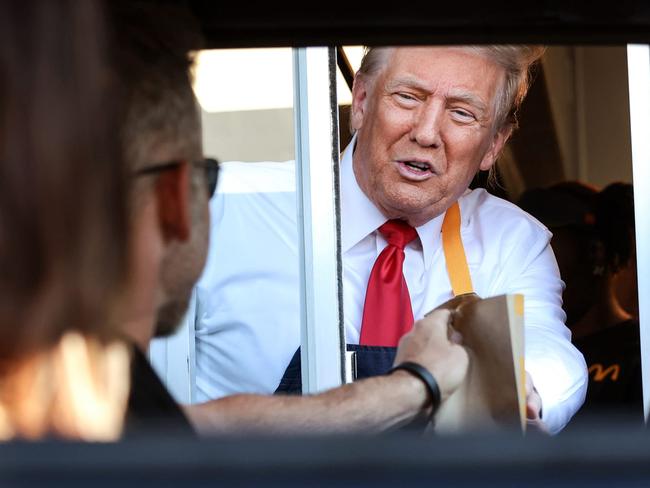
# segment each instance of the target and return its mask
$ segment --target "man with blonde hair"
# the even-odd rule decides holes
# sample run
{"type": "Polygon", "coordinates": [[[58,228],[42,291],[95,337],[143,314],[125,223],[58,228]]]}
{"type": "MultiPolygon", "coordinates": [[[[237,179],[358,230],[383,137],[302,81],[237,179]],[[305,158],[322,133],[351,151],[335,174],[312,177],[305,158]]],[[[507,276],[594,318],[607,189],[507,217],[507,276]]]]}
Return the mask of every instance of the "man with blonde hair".
{"type": "MultiPolygon", "coordinates": [[[[528,90],[530,66],[543,55],[543,47],[497,45],[445,47],[383,47],[368,49],[354,82],[350,122],[355,136],[341,156],[341,235],[345,334],[349,349],[356,350],[361,376],[381,373],[390,367],[398,339],[418,318],[459,293],[474,292],[483,297],[509,293],[524,293],[528,416],[531,423],[558,433],[582,404],[586,389],[586,370],[583,357],[571,344],[561,305],[562,284],[550,244],[550,232],[527,214],[481,189],[472,191],[467,188],[478,171],[491,169],[516,125],[516,113],[528,90]],[[447,253],[464,258],[450,262],[447,253]],[[456,243],[451,251],[448,242],[456,243]]],[[[292,212],[293,199],[279,194],[245,194],[248,206],[228,207],[227,202],[243,196],[229,193],[229,182],[240,190],[244,181],[252,188],[253,167],[225,163],[223,187],[211,204],[223,210],[220,221],[213,224],[212,234],[222,237],[220,246],[211,249],[211,258],[197,289],[197,385],[200,398],[212,398],[237,391],[292,391],[299,383],[299,340],[298,297],[291,283],[297,283],[296,238],[284,225],[266,223],[283,222],[292,212]],[[246,305],[246,318],[235,320],[210,297],[225,283],[229,284],[227,303],[246,305]],[[250,225],[245,243],[228,243],[229,227],[252,215],[265,225],[250,225]],[[276,283],[252,302],[247,292],[252,279],[276,283]],[[239,260],[228,269],[219,267],[228,249],[236,247],[239,260]],[[264,242],[264,254],[275,258],[260,263],[255,242],[264,242]],[[235,344],[239,345],[235,357],[222,344],[235,344]],[[256,262],[254,271],[246,264],[256,262]],[[245,266],[247,274],[237,274],[245,266]]]]}

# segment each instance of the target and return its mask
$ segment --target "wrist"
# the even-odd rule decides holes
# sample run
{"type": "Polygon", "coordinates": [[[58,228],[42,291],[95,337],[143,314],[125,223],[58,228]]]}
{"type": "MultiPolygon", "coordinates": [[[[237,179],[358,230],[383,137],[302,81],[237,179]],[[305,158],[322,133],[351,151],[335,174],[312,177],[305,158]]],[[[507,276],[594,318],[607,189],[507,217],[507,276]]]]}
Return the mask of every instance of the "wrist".
{"type": "Polygon", "coordinates": [[[390,377],[399,378],[399,389],[401,398],[408,399],[408,405],[411,413],[415,415],[424,412],[428,412],[432,404],[429,392],[425,384],[419,378],[408,371],[400,369],[400,370],[389,371],[390,377]]]}
{"type": "Polygon", "coordinates": [[[430,409],[429,415],[431,423],[440,405],[441,401],[441,394],[437,382],[433,376],[426,368],[419,364],[414,362],[402,362],[391,369],[387,374],[395,374],[399,373],[403,375],[406,374],[415,380],[420,384],[420,391],[424,392],[425,396],[424,403],[421,404],[423,409],[430,409]]]}

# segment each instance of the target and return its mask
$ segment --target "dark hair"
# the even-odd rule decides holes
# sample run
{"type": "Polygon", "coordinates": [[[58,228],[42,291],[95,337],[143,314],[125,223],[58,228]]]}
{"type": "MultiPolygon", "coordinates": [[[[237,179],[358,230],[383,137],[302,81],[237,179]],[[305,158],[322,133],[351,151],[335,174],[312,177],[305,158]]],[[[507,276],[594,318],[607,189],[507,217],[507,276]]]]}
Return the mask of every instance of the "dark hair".
{"type": "Polygon", "coordinates": [[[124,276],[127,252],[127,232],[125,204],[126,173],[121,162],[116,136],[116,119],[113,107],[114,87],[109,86],[105,17],[100,2],[88,0],[6,0],[0,5],[0,360],[5,361],[32,349],[53,345],[67,329],[108,336],[107,315],[113,297],[124,276]]]}
{"type": "Polygon", "coordinates": [[[615,272],[626,265],[632,256],[635,239],[635,222],[633,188],[632,184],[617,182],[607,186],[597,195],[595,205],[595,224],[597,233],[605,248],[605,258],[612,271],[615,272]]]}
{"type": "Polygon", "coordinates": [[[132,170],[153,161],[147,161],[153,145],[171,141],[192,147],[200,147],[201,136],[199,115],[192,87],[191,71],[193,64],[193,51],[200,49],[202,41],[198,24],[189,11],[181,6],[148,1],[137,2],[118,0],[110,3],[111,14],[116,30],[116,46],[113,62],[125,92],[120,132],[124,158],[132,170]]]}
{"type": "MultiPolygon", "coordinates": [[[[198,23],[189,10],[180,5],[166,5],[149,1],[129,2],[118,1],[111,3],[117,34],[116,69],[125,88],[123,123],[120,128],[124,158],[132,171],[141,173],[145,170],[165,162],[153,158],[167,157],[202,158],[201,129],[200,114],[192,87],[191,71],[193,64],[193,52],[201,48],[202,42],[198,23]]],[[[160,283],[164,301],[157,309],[156,336],[168,335],[176,329],[188,306],[192,288],[204,263],[203,242],[207,243],[208,226],[204,218],[207,201],[198,196],[205,192],[206,172],[194,170],[190,179],[190,195],[191,237],[163,260],[160,283]]],[[[138,179],[130,200],[132,216],[136,215],[154,183],[154,178],[138,179]]]]}
{"type": "Polygon", "coordinates": [[[633,253],[635,220],[634,216],[633,185],[628,183],[613,183],[599,191],[593,187],[577,181],[569,181],[556,184],[548,188],[527,190],[521,197],[518,203],[520,207],[533,215],[550,228],[571,227],[593,242],[600,241],[604,251],[604,262],[609,272],[614,273],[627,264],[633,253]]]}

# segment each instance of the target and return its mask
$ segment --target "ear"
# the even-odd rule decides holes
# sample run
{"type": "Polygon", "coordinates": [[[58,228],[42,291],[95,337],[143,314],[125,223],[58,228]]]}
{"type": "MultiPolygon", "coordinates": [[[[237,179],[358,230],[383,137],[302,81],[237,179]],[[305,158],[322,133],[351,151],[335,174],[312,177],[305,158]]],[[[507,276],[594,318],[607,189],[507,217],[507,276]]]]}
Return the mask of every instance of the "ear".
{"type": "Polygon", "coordinates": [[[366,110],[366,106],[368,98],[369,83],[364,77],[356,74],[353,85],[352,94],[351,118],[350,120],[352,129],[356,131],[361,128],[366,110]]]}
{"type": "Polygon", "coordinates": [[[479,167],[483,171],[487,171],[492,167],[501,153],[507,141],[512,133],[513,127],[509,124],[499,129],[498,129],[494,135],[487,152],[484,156],[479,167]]]}
{"type": "Polygon", "coordinates": [[[189,193],[191,164],[183,163],[171,169],[161,172],[157,180],[155,188],[159,219],[163,237],[167,241],[175,240],[184,241],[189,239],[191,226],[189,193]]]}

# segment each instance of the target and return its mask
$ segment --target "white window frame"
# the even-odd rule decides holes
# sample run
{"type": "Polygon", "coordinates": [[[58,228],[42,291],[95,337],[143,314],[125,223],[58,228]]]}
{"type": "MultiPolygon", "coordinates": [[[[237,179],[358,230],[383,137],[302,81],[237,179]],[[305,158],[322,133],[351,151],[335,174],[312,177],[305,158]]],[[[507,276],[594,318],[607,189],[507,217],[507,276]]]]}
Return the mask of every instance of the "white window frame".
{"type": "Polygon", "coordinates": [[[647,215],[650,210],[650,45],[627,45],[631,141],[633,169],[635,220],[637,269],[642,376],[643,396],[645,419],[647,423],[650,403],[650,254],[650,220],[647,215]]]}
{"type": "Polygon", "coordinates": [[[339,161],[338,126],[338,110],[336,92],[336,54],[334,48],[318,47],[294,48],[294,112],[296,147],[296,189],[298,217],[300,297],[301,309],[301,358],[302,390],[304,394],[314,393],[338,386],[346,381],[344,364],[345,350],[342,310],[340,239],[340,215],[338,201],[339,161]]]}

